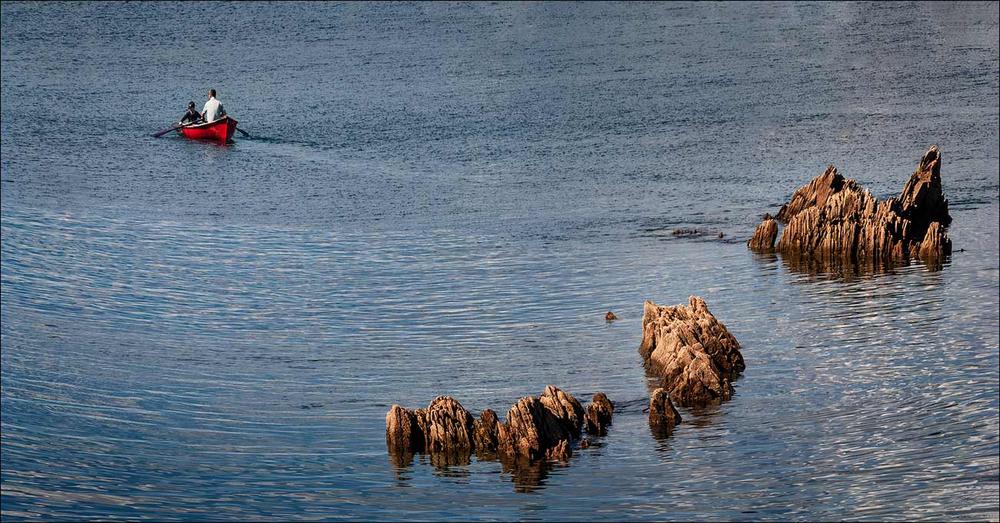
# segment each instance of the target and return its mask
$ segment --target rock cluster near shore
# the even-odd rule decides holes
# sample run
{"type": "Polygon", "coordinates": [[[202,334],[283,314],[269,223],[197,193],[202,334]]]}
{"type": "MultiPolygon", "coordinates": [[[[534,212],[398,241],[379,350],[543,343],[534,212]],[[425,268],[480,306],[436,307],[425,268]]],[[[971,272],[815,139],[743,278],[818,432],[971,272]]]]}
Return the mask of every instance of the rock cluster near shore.
{"type": "Polygon", "coordinates": [[[501,423],[493,410],[485,409],[477,420],[456,400],[449,396],[440,396],[434,399],[426,409],[411,410],[393,404],[386,416],[386,441],[391,453],[425,452],[429,454],[463,454],[498,455],[502,458],[534,460],[565,460],[571,456],[573,444],[579,439],[585,425],[589,434],[602,435],[611,423],[613,406],[603,393],[597,393],[586,410],[573,396],[553,386],[547,386],[540,397],[523,397],[508,411],[505,423],[501,423]]]}
{"type": "MultiPolygon", "coordinates": [[[[905,260],[916,255],[926,260],[936,260],[951,253],[951,242],[945,229],[951,222],[947,200],[943,194],[940,172],[941,156],[936,146],[931,146],[924,155],[899,196],[879,201],[853,179],[845,179],[832,165],[822,174],[797,190],[777,214],[777,221],[786,224],[777,243],[777,251],[785,255],[805,257],[823,263],[834,263],[846,260],[882,263],[905,260]]],[[[766,215],[748,243],[749,248],[760,251],[775,249],[777,222],[766,215]]]]}
{"type": "Polygon", "coordinates": [[[662,387],[673,401],[682,406],[696,406],[729,399],[733,392],[731,383],[745,368],[739,344],[722,323],[713,316],[703,299],[691,295],[688,305],[660,306],[650,301],[645,302],[642,322],[643,328],[643,338],[639,350],[648,372],[661,378],[662,387]]]}

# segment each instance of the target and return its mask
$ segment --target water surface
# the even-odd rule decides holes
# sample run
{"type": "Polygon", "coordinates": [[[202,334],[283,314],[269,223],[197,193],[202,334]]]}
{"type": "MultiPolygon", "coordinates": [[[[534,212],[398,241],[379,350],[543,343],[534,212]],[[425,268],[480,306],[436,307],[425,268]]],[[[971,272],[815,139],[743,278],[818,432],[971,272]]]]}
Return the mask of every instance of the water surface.
{"type": "Polygon", "coordinates": [[[998,4],[330,4],[2,3],[2,328],[2,511],[5,519],[829,519],[999,519],[1000,404],[998,54],[998,4]],[[831,162],[881,197],[897,194],[931,142],[940,147],[956,252],[940,269],[914,262],[882,273],[817,274],[745,249],[755,223],[831,162]],[[584,399],[601,390],[619,405],[610,434],[560,466],[514,475],[492,460],[438,468],[424,455],[403,466],[391,462],[384,444],[384,416],[392,402],[419,408],[439,394],[452,394],[471,410],[506,411],[520,396],[537,394],[551,383],[584,399]],[[653,438],[643,411],[649,390],[637,350],[643,299],[669,305],[686,301],[701,295],[742,344],[747,367],[730,402],[692,413],[668,439],[653,438]],[[252,137],[225,148],[149,134],[166,127],[211,86],[252,137]],[[210,7],[226,25],[201,32],[185,30],[210,7]],[[709,231],[703,238],[677,238],[670,233],[681,226],[709,231]],[[622,319],[605,323],[607,309],[622,319]]]}

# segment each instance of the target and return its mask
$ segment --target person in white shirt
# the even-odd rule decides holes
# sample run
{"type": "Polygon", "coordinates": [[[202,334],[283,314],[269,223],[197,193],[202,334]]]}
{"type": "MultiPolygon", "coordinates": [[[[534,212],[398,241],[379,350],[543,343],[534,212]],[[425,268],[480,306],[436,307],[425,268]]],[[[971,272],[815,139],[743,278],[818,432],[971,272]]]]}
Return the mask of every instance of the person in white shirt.
{"type": "Polygon", "coordinates": [[[201,115],[205,122],[211,122],[226,116],[226,114],[222,104],[216,97],[216,92],[213,88],[208,91],[209,98],[205,104],[201,115]]]}

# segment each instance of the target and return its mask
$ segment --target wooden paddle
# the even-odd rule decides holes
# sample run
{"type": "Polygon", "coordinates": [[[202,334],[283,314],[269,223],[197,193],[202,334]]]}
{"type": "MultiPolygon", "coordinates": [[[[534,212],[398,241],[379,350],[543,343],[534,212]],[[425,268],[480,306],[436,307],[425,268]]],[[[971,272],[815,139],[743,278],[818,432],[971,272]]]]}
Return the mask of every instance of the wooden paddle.
{"type": "Polygon", "coordinates": [[[251,137],[249,133],[237,127],[236,130],[243,134],[244,136],[249,138],[251,137]]]}
{"type": "Polygon", "coordinates": [[[175,124],[174,126],[165,130],[156,133],[151,136],[156,137],[158,137],[157,138],[177,129],[181,128],[184,124],[175,124]]]}

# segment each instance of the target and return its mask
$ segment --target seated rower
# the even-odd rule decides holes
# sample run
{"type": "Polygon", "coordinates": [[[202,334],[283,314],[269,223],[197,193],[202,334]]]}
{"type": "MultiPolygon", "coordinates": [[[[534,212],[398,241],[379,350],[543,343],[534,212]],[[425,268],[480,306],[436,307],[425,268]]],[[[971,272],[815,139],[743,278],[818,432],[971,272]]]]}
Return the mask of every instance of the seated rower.
{"type": "Polygon", "coordinates": [[[215,89],[210,89],[208,92],[208,98],[201,113],[202,118],[207,122],[212,122],[226,116],[226,113],[220,101],[216,97],[216,93],[215,89]]]}
{"type": "Polygon", "coordinates": [[[203,119],[200,113],[197,111],[195,102],[192,101],[188,104],[186,113],[183,116],[180,121],[180,124],[184,125],[188,125],[200,123],[203,119]]]}

